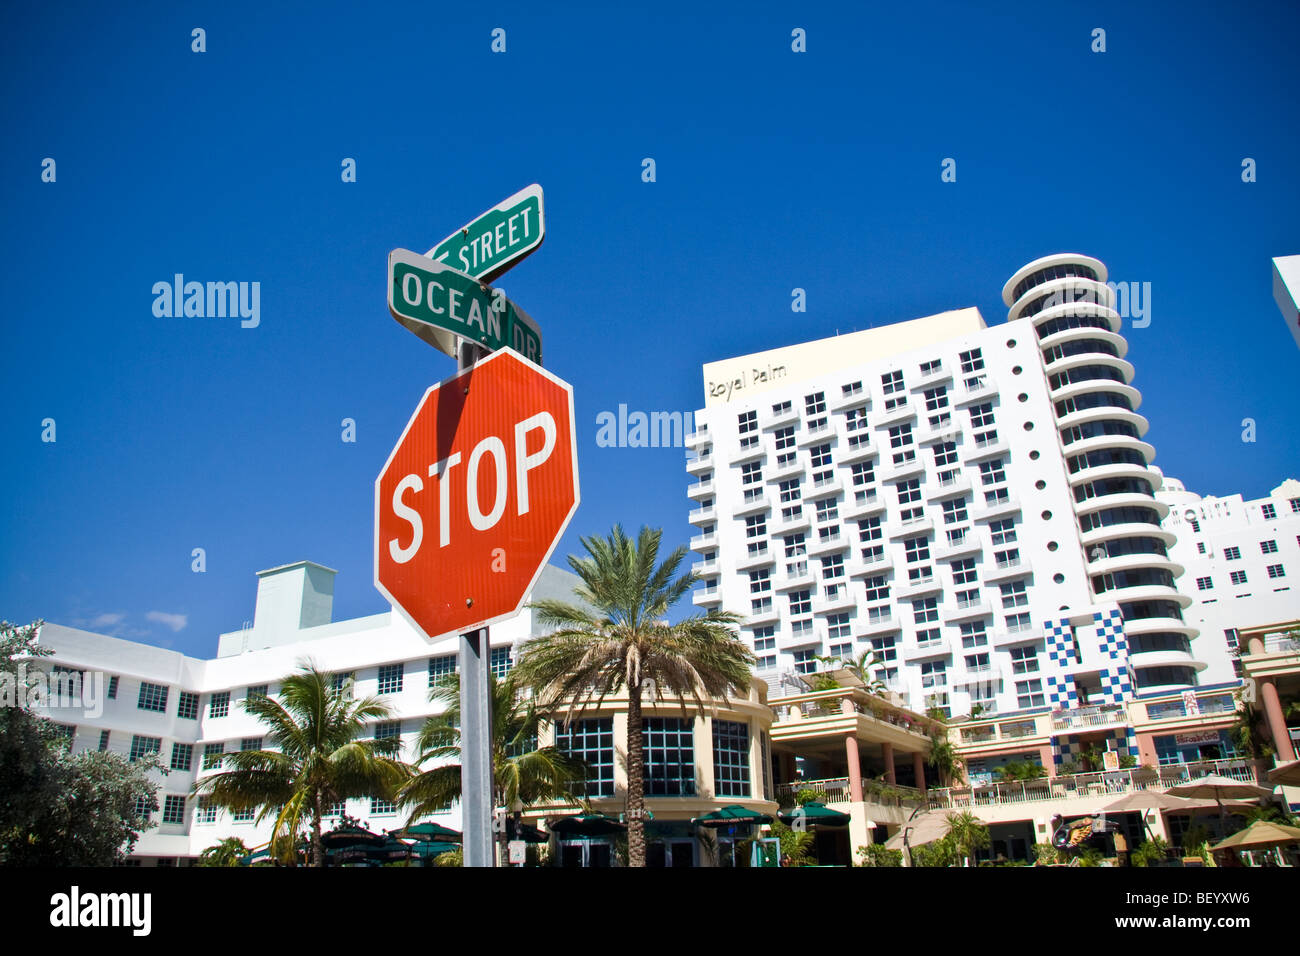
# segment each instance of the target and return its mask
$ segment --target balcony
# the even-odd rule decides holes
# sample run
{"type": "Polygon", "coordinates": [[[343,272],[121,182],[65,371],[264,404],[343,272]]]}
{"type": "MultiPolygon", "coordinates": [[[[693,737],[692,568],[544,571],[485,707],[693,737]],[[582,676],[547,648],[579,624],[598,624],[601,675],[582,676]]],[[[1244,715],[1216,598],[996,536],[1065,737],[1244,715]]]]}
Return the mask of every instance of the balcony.
{"type": "Polygon", "coordinates": [[[969,529],[963,529],[964,533],[957,537],[947,539],[940,544],[937,540],[934,549],[936,559],[942,560],[982,551],[982,546],[978,536],[969,529]]]}
{"type": "Polygon", "coordinates": [[[742,445],[728,455],[728,464],[735,465],[755,461],[762,458],[766,455],[766,449],[761,441],[754,437],[754,441],[747,445],[742,445]]]}
{"type": "Polygon", "coordinates": [[[714,494],[716,486],[713,480],[709,479],[690,485],[687,492],[688,498],[695,499],[712,496],[714,494]]]}
{"type": "Polygon", "coordinates": [[[690,474],[697,474],[712,468],[714,460],[711,450],[688,460],[686,464],[686,471],[690,474]]]}
{"type": "Polygon", "coordinates": [[[842,464],[848,464],[874,457],[878,454],[878,449],[863,435],[862,440],[854,441],[851,435],[849,441],[837,454],[837,461],[842,464]]]}
{"type": "Polygon", "coordinates": [[[990,583],[1028,574],[1032,569],[1028,561],[1021,557],[1011,559],[999,561],[985,568],[984,579],[986,583],[990,583]]]}
{"type": "Polygon", "coordinates": [[[898,599],[907,600],[941,591],[943,587],[942,583],[936,575],[931,574],[927,576],[895,582],[895,595],[898,599]]]}
{"type": "MultiPolygon", "coordinates": [[[[795,803],[795,795],[803,791],[811,791],[817,795],[816,799],[826,805],[851,803],[851,788],[849,777],[812,780],[804,780],[777,785],[775,795],[780,807],[792,807],[795,803]]],[[[892,785],[865,777],[861,782],[864,803],[910,810],[925,805],[927,795],[922,791],[902,785],[892,785]]]]}
{"type": "Polygon", "coordinates": [[[989,521],[1018,512],[1020,508],[1020,503],[1017,497],[1009,496],[1006,498],[973,508],[971,514],[975,521],[989,521]]]}
{"type": "Polygon", "coordinates": [[[910,518],[905,521],[891,523],[887,531],[889,538],[897,538],[925,533],[933,530],[934,522],[932,518],[922,515],[923,516],[910,518]]]}
{"type": "Polygon", "coordinates": [[[792,404],[773,411],[763,416],[762,423],[762,428],[766,430],[774,429],[797,422],[800,412],[792,404]]]}
{"type": "Polygon", "coordinates": [[[717,516],[716,506],[710,505],[691,510],[688,514],[688,521],[692,524],[700,524],[706,522],[715,520],[717,516]]]}
{"type": "Polygon", "coordinates": [[[1121,705],[1097,705],[1052,712],[1051,723],[1054,732],[1089,730],[1114,726],[1128,723],[1127,710],[1121,705]]]}
{"type": "Polygon", "coordinates": [[[775,554],[764,544],[761,550],[750,553],[736,561],[735,568],[742,571],[775,564],[775,554]]]}
{"type": "Polygon", "coordinates": [[[975,601],[962,601],[943,605],[940,609],[941,618],[946,622],[954,622],[977,619],[990,616],[992,612],[992,605],[987,600],[979,600],[975,601]]]}
{"type": "Polygon", "coordinates": [[[692,596],[693,603],[698,606],[711,606],[720,605],[721,601],[721,591],[715,582],[711,587],[706,587],[696,590],[692,596]]]}
{"type": "Polygon", "coordinates": [[[766,468],[766,480],[769,484],[802,475],[804,469],[797,456],[792,454],[789,460],[783,463],[780,460],[780,455],[771,465],[766,468]]]}
{"type": "Polygon", "coordinates": [[[703,576],[719,572],[719,561],[715,558],[713,559],[705,560],[694,562],[692,566],[692,572],[698,576],[703,576]]]}
{"type": "Polygon", "coordinates": [[[824,414],[821,417],[821,424],[814,428],[809,426],[796,440],[797,446],[802,448],[829,442],[836,438],[835,432],[830,423],[829,417],[824,414]]]}
{"type": "Polygon", "coordinates": [[[1267,786],[1261,771],[1263,767],[1252,761],[1236,759],[1200,762],[1191,764],[1169,764],[1149,769],[1138,768],[1084,773],[1003,783],[988,783],[956,788],[938,788],[927,791],[931,809],[953,809],[1084,799],[1095,805],[1115,800],[1129,793],[1146,790],[1161,791],[1193,779],[1213,774],[1244,782],[1267,786]]]}
{"type": "Polygon", "coordinates": [[[847,393],[842,392],[830,400],[830,408],[835,411],[839,411],[860,406],[869,405],[872,398],[865,388],[860,387],[847,393]]]}
{"type": "Polygon", "coordinates": [[[684,439],[684,445],[688,448],[695,448],[710,441],[710,433],[708,427],[702,427],[686,435],[684,439]]]}
{"type": "Polygon", "coordinates": [[[884,501],[874,492],[856,491],[852,500],[843,506],[843,513],[846,520],[856,519],[884,512],[886,508],[884,501]]]}
{"type": "Polygon", "coordinates": [[[718,536],[715,530],[713,531],[692,537],[689,542],[691,550],[699,551],[705,548],[714,547],[718,545],[718,536]]]}
{"type": "Polygon", "coordinates": [[[817,498],[838,493],[843,489],[842,481],[831,471],[830,473],[821,473],[822,477],[812,481],[810,490],[807,495],[811,498],[817,498]]]}
{"type": "Polygon", "coordinates": [[[760,489],[758,494],[751,494],[752,489],[746,491],[742,502],[733,509],[732,514],[735,518],[752,514],[770,509],[771,505],[766,495],[760,489]]]}
{"type": "Polygon", "coordinates": [[[898,463],[883,463],[881,469],[881,481],[892,482],[905,478],[923,475],[925,471],[925,461],[918,455],[909,460],[898,463]]]}
{"type": "Polygon", "coordinates": [[[962,474],[958,474],[927,485],[925,492],[926,499],[932,501],[970,492],[972,487],[970,479],[962,474]]]}
{"type": "Polygon", "coordinates": [[[982,441],[977,440],[962,454],[962,462],[967,464],[993,457],[1006,454],[1009,450],[1009,446],[1005,439],[996,437],[982,441]]]}
{"type": "Polygon", "coordinates": [[[884,427],[900,423],[908,419],[916,417],[916,410],[909,401],[905,401],[892,408],[887,408],[876,415],[875,428],[884,427]]]}

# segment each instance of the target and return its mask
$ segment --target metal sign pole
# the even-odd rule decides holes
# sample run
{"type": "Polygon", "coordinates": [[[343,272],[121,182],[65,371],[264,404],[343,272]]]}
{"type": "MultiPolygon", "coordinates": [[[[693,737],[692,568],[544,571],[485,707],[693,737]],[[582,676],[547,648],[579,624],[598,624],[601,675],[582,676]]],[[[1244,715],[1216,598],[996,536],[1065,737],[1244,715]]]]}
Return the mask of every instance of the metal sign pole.
{"type": "MultiPolygon", "coordinates": [[[[485,628],[460,634],[461,772],[461,800],[464,832],[463,865],[469,867],[491,867],[495,865],[493,831],[494,799],[491,741],[491,716],[488,688],[490,660],[489,628],[485,628]]],[[[459,348],[458,370],[464,371],[474,363],[479,350],[472,342],[462,341],[459,348]]]]}

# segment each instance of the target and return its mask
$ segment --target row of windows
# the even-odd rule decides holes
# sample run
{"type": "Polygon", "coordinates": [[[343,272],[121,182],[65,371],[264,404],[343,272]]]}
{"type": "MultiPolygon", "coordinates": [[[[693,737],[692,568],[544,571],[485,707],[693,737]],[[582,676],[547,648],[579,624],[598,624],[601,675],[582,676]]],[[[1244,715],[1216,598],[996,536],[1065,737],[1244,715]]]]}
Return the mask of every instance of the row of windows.
{"type": "MultiPolygon", "coordinates": [[[[1275,580],[1287,577],[1284,566],[1280,564],[1266,566],[1266,572],[1270,580],[1275,580]]],[[[1230,582],[1232,586],[1242,585],[1248,583],[1247,571],[1230,571],[1230,582]]],[[[1209,576],[1196,578],[1197,587],[1199,591],[1208,591],[1214,588],[1213,578],[1209,576]]]]}

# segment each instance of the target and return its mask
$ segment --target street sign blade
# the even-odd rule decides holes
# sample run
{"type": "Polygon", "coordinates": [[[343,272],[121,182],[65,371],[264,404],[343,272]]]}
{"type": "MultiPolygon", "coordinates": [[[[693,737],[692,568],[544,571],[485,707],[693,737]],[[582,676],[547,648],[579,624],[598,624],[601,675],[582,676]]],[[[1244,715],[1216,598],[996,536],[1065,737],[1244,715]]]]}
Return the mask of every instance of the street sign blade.
{"type": "Polygon", "coordinates": [[[423,340],[449,355],[456,356],[456,337],[478,344],[492,352],[510,346],[531,361],[541,364],[541,335],[536,323],[498,290],[492,289],[483,282],[445,264],[403,248],[390,251],[388,269],[388,306],[394,319],[423,340]]]}
{"type": "Polygon", "coordinates": [[[544,239],[545,227],[542,186],[532,184],[493,207],[440,242],[426,256],[444,263],[474,278],[487,282],[502,274],[538,248],[544,239]]]}

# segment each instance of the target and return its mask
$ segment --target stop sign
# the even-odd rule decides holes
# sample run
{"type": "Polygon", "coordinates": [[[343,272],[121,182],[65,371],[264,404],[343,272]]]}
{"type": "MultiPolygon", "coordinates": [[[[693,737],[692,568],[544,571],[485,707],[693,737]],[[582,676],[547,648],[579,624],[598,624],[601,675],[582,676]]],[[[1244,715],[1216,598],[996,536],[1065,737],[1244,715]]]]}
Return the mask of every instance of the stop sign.
{"type": "Polygon", "coordinates": [[[472,630],[517,613],[543,568],[579,503],[572,387],[566,383],[506,348],[426,391],[375,483],[375,585],[428,638],[472,630]]]}

